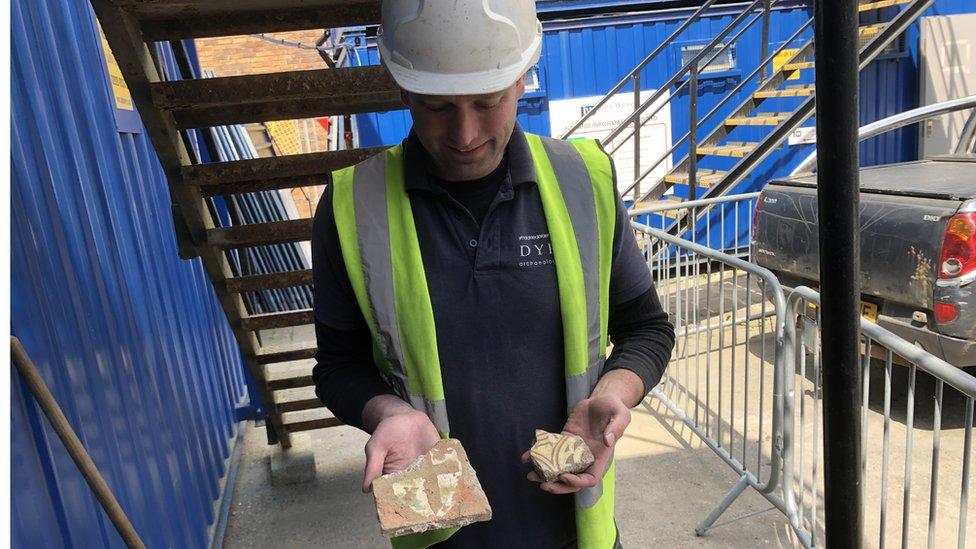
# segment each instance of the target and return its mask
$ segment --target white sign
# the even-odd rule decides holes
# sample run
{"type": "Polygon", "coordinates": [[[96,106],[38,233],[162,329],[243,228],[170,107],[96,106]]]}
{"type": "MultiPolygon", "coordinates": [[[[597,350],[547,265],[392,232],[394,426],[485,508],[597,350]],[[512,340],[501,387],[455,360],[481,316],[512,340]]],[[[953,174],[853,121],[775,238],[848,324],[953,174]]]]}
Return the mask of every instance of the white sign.
{"type": "MultiPolygon", "coordinates": [[[[655,115],[642,126],[639,140],[641,172],[646,170],[666,153],[671,144],[671,117],[668,96],[664,95],[658,101],[643,112],[642,120],[661,105],[665,104],[655,115]]],[[[631,91],[616,94],[576,131],[569,138],[591,138],[601,140],[607,137],[634,112],[634,95],[631,91]]],[[[549,106],[551,133],[552,137],[559,137],[575,124],[601,100],[603,96],[587,97],[550,101],[549,106]]],[[[634,155],[635,149],[632,125],[604,149],[613,157],[619,190],[623,192],[634,183],[634,155]]],[[[641,183],[641,190],[647,190],[671,169],[671,159],[669,154],[641,183]]],[[[653,95],[654,90],[641,91],[641,102],[645,101],[653,95]]]]}
{"type": "Polygon", "coordinates": [[[802,127],[794,130],[788,138],[788,144],[792,146],[795,145],[812,144],[816,143],[816,127],[802,127]]]}

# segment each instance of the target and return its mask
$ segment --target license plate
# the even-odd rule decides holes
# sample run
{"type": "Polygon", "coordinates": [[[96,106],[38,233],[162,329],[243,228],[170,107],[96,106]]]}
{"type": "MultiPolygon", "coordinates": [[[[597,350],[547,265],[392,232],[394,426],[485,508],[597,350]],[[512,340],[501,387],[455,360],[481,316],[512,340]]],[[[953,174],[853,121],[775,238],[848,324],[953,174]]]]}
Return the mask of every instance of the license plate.
{"type": "Polygon", "coordinates": [[[860,313],[862,317],[868,320],[873,323],[877,323],[878,309],[877,305],[862,300],[860,303],[860,313]]]}
{"type": "MultiPolygon", "coordinates": [[[[860,303],[860,315],[864,318],[873,323],[877,323],[878,311],[878,305],[861,300],[860,303]]],[[[812,303],[807,303],[811,311],[816,310],[816,305],[812,303]]]]}

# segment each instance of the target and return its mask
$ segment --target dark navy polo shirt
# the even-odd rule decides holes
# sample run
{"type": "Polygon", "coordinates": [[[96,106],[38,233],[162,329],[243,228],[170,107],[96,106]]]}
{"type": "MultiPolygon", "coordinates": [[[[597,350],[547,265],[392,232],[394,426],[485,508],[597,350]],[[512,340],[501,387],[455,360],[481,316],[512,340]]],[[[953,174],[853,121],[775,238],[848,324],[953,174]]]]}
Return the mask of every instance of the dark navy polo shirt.
{"type": "MultiPolygon", "coordinates": [[[[440,547],[573,547],[576,539],[574,501],[571,495],[551,495],[526,479],[527,468],[519,458],[532,444],[535,429],[561,432],[567,416],[562,325],[556,276],[550,239],[535,178],[535,169],[523,131],[516,125],[506,151],[508,170],[481,224],[427,173],[426,153],[413,133],[404,141],[405,183],[413,212],[434,313],[440,363],[452,437],[461,441],[493,508],[493,520],[466,526],[440,547]]],[[[315,216],[315,320],[338,330],[362,330],[365,325],[342,261],[331,204],[331,191],[326,192],[315,216]]],[[[610,287],[611,307],[643,295],[651,286],[651,277],[630,229],[627,213],[618,195],[610,287]]]]}

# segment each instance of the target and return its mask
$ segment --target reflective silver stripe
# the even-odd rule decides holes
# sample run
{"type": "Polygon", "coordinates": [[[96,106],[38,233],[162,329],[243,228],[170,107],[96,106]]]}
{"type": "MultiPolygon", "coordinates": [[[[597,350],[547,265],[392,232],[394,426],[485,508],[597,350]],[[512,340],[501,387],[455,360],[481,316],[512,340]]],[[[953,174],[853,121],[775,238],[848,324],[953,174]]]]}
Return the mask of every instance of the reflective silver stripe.
{"type": "Polygon", "coordinates": [[[386,153],[372,157],[354,169],[353,184],[354,202],[358,241],[366,290],[379,341],[380,349],[389,363],[394,379],[390,380],[397,393],[415,409],[426,413],[440,433],[450,433],[445,400],[430,401],[419,395],[410,394],[408,378],[403,359],[403,348],[396,315],[393,278],[392,254],[386,188],[386,153]]]}
{"type": "Polygon", "coordinates": [[[429,400],[419,395],[411,395],[409,397],[409,402],[413,408],[426,413],[439,433],[449,433],[450,430],[445,400],[429,400]]]}
{"type": "Polygon", "coordinates": [[[589,508],[596,504],[602,495],[602,482],[591,488],[583,489],[576,493],[575,500],[575,504],[576,508],[589,508]]]}
{"type": "Polygon", "coordinates": [[[354,167],[353,192],[357,236],[366,290],[377,333],[379,347],[389,363],[394,379],[392,385],[401,397],[407,400],[409,386],[403,361],[403,355],[396,315],[392,274],[392,263],[385,179],[386,154],[379,154],[354,167]]]}
{"type": "MultiPolygon", "coordinates": [[[[585,163],[576,148],[567,141],[543,138],[542,142],[560,186],[578,244],[583,271],[586,296],[588,367],[585,379],[590,380],[590,370],[598,366],[602,369],[602,358],[605,352],[601,347],[600,309],[599,237],[593,189],[585,163]]],[[[589,389],[580,399],[575,399],[577,383],[567,380],[568,399],[570,408],[589,395],[589,389]]],[[[602,371],[596,371],[597,378],[602,371]]]]}
{"type": "MultiPolygon", "coordinates": [[[[575,507],[582,509],[589,508],[596,504],[601,497],[603,492],[603,485],[604,479],[600,479],[602,480],[595,486],[591,488],[583,489],[576,493],[575,498],[575,507]]],[[[612,464],[614,457],[612,451],[607,471],[609,471],[609,464],[612,464]]]]}
{"type": "Polygon", "coordinates": [[[571,409],[577,403],[584,399],[588,398],[602,373],[605,361],[605,357],[599,356],[596,362],[589,365],[585,373],[574,376],[570,376],[566,378],[567,400],[571,409]]]}

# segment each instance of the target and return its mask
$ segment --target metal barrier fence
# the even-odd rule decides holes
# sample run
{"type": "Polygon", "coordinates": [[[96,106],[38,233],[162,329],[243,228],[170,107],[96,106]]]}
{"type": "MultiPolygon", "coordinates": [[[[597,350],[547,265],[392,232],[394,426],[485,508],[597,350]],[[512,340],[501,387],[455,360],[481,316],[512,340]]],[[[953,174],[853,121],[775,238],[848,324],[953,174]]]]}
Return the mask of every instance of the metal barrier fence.
{"type": "MultiPolygon", "coordinates": [[[[677,341],[670,366],[653,395],[739,475],[740,480],[695,530],[702,536],[741,493],[751,486],[785,516],[800,545],[812,548],[823,542],[822,422],[818,323],[810,305],[819,299],[814,291],[800,287],[786,299],[777,277],[767,270],[742,259],[741,241],[713,237],[726,232],[704,224],[677,237],[639,223],[632,223],[644,251],[662,303],[675,326],[677,341]]],[[[975,502],[969,498],[972,457],[973,402],[976,397],[976,379],[866,320],[862,321],[864,396],[861,464],[865,486],[866,543],[880,547],[900,542],[901,547],[966,545],[967,520],[976,521],[975,502]],[[917,406],[921,398],[931,398],[932,406],[917,406]],[[902,459],[892,460],[892,454],[903,450],[902,459]]],[[[710,199],[723,210],[747,202],[750,215],[756,194],[710,199]]],[[[707,206],[698,202],[633,210],[633,217],[675,209],[707,206]]]]}
{"type": "Polygon", "coordinates": [[[790,510],[777,492],[782,469],[783,390],[787,377],[782,358],[784,337],[785,301],[780,283],[770,271],[739,258],[634,222],[640,243],[647,251],[654,240],[670,244],[668,252],[651,259],[649,264],[663,308],[669,313],[677,334],[676,350],[661,383],[651,392],[739,475],[740,480],[695,531],[702,535],[742,492],[751,486],[785,514],[790,510]]]}
{"type": "MultiPolygon", "coordinates": [[[[976,521],[976,509],[968,497],[971,477],[974,400],[976,396],[976,378],[930,354],[864,318],[861,322],[863,391],[861,466],[865,506],[865,541],[882,548],[893,544],[903,547],[966,547],[967,521],[976,521]],[[930,400],[931,408],[920,405],[930,400]]],[[[791,509],[787,519],[806,547],[816,547],[822,539],[822,440],[819,327],[819,295],[809,288],[797,287],[789,297],[787,307],[785,357],[794,380],[785,401],[783,494],[791,509]]]]}

